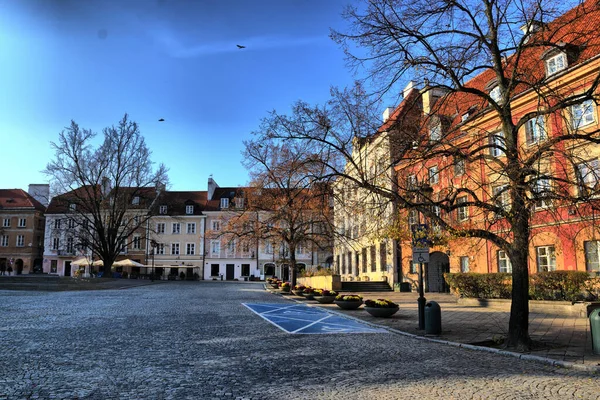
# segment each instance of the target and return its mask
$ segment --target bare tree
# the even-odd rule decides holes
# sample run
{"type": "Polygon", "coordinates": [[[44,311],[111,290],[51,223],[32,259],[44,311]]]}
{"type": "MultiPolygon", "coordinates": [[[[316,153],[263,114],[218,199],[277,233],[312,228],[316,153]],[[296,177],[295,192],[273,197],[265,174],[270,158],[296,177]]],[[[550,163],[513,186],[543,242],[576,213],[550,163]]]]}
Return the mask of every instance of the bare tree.
{"type": "Polygon", "coordinates": [[[150,152],[140,131],[139,126],[125,115],[116,126],[107,127],[103,129],[104,140],[96,147],[92,144],[96,134],[90,130],[81,128],[73,120],[70,126],[60,133],[58,142],[51,144],[55,151],[55,159],[48,164],[44,172],[50,177],[54,194],[59,194],[54,201],[69,217],[70,228],[76,228],[79,232],[75,246],[81,249],[87,249],[104,262],[104,277],[111,277],[111,266],[123,249],[132,242],[132,233],[139,233],[139,240],[146,240],[146,222],[150,217],[157,198],[164,189],[167,179],[167,168],[161,164],[155,169],[150,159],[150,152]]]}

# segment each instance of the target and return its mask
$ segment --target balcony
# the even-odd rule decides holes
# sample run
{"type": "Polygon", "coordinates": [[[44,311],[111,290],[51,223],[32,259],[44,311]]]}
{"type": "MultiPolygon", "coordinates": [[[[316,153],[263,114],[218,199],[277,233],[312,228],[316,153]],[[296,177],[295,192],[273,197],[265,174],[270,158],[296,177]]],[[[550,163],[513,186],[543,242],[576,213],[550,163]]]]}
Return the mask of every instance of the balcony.
{"type": "Polygon", "coordinates": [[[75,251],[72,249],[61,249],[57,250],[57,255],[60,257],[71,257],[75,256],[75,251]]]}

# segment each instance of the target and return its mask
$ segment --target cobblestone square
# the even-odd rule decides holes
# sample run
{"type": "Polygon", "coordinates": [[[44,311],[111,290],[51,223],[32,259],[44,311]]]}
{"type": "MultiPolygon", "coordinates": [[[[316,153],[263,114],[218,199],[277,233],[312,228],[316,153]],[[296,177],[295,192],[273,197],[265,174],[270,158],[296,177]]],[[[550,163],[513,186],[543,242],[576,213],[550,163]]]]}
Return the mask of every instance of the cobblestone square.
{"type": "Polygon", "coordinates": [[[170,282],[119,290],[66,292],[0,291],[0,399],[275,399],[406,399],[413,398],[498,399],[533,399],[600,398],[600,382],[597,376],[507,357],[425,342],[394,334],[363,334],[291,335],[275,327],[246,308],[242,303],[289,303],[286,299],[267,293],[259,283],[195,282],[170,282]]]}

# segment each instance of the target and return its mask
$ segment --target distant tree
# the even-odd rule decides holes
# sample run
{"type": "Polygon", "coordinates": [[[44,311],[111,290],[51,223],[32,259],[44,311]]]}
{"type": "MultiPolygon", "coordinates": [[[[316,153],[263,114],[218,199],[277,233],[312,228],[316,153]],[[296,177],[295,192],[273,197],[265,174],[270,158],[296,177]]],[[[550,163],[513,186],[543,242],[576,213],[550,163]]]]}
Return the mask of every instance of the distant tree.
{"type": "Polygon", "coordinates": [[[323,164],[315,161],[309,146],[297,147],[298,143],[287,143],[273,139],[269,139],[257,133],[257,139],[245,143],[245,165],[251,175],[251,182],[248,188],[244,188],[244,204],[243,211],[235,211],[225,214],[222,235],[231,238],[237,238],[243,247],[254,246],[258,243],[269,243],[272,247],[276,261],[289,265],[292,286],[296,284],[298,251],[302,248],[319,251],[331,251],[331,238],[330,223],[332,215],[330,188],[327,183],[314,181],[316,176],[323,177],[323,164]]]}
{"type": "Polygon", "coordinates": [[[126,245],[130,244],[133,232],[139,232],[143,241],[146,236],[145,226],[157,198],[167,182],[167,168],[161,164],[155,169],[150,159],[150,152],[137,124],[129,119],[126,113],[117,125],[103,128],[103,141],[95,148],[93,142],[96,134],[88,129],[82,129],[74,120],[65,130],[60,133],[58,142],[51,144],[55,152],[55,159],[49,163],[44,171],[50,178],[53,192],[59,195],[56,200],[80,233],[74,246],[82,249],[89,249],[104,262],[103,277],[112,277],[111,266],[126,245]]]}

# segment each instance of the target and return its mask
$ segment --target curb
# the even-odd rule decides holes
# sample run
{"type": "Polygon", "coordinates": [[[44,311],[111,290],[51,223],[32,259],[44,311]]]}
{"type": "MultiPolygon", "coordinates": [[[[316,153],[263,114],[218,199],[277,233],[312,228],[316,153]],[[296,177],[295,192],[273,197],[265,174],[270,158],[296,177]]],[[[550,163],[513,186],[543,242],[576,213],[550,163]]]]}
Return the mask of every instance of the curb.
{"type": "Polygon", "coordinates": [[[376,328],[382,328],[390,332],[411,338],[419,340],[441,344],[476,351],[492,353],[504,356],[517,358],[522,360],[540,363],[552,366],[596,374],[600,374],[600,366],[594,366],[574,363],[569,361],[562,361],[534,355],[517,353],[510,351],[455,342],[416,335],[393,328],[380,325],[338,312],[322,307],[318,304],[307,304],[302,301],[275,293],[269,291],[269,293],[275,294],[291,301],[309,306],[321,308],[326,311],[347,318],[352,319],[376,328]]]}

